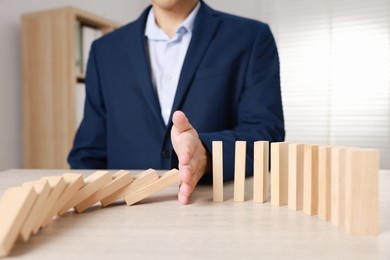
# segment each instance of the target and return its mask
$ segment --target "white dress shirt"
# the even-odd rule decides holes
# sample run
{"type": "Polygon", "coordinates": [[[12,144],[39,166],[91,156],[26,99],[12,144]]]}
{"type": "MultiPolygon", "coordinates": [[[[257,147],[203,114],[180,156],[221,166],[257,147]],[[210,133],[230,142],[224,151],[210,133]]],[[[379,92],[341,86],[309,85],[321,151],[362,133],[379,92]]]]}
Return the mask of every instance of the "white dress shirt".
{"type": "Polygon", "coordinates": [[[152,81],[158,96],[162,117],[167,126],[171,114],[172,107],[178,84],[182,67],[191,38],[195,19],[200,7],[200,2],[198,2],[196,6],[186,19],[180,24],[176,31],[175,35],[171,38],[161,29],[160,29],[155,20],[153,7],[149,12],[145,30],[145,35],[148,40],[148,47],[150,60],[152,81]]]}

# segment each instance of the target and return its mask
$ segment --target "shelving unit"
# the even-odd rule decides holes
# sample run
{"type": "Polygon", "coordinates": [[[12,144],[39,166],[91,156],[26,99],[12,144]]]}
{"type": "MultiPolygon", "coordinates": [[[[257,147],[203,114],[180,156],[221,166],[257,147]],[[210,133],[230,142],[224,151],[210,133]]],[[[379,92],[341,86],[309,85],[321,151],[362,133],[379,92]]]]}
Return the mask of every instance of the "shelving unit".
{"type": "Polygon", "coordinates": [[[22,16],[22,46],[23,98],[24,156],[24,168],[69,168],[66,159],[72,145],[76,129],[75,94],[75,89],[77,82],[84,82],[84,74],[76,73],[76,22],[101,30],[103,34],[110,32],[121,25],[109,20],[73,7],[66,7],[57,9],[26,14],[22,16]]]}

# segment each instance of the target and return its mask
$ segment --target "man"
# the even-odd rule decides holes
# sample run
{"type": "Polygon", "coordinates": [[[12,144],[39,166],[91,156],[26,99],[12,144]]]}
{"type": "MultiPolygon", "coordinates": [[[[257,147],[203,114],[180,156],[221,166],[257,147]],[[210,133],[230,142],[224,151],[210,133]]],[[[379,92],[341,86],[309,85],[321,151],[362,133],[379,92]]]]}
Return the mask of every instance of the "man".
{"type": "Polygon", "coordinates": [[[181,183],[178,194],[181,203],[186,204],[199,179],[206,173],[210,172],[212,140],[221,140],[224,144],[224,179],[232,179],[234,166],[234,143],[238,140],[247,140],[247,175],[252,174],[253,160],[253,142],[259,140],[284,141],[284,127],[280,88],[278,55],[275,43],[268,26],[263,23],[215,11],[202,1],[192,0],[153,0],[151,8],[146,9],[139,19],[94,42],[87,67],[85,113],[68,160],[72,168],[144,169],[148,168],[163,169],[178,167],[181,183]]]}

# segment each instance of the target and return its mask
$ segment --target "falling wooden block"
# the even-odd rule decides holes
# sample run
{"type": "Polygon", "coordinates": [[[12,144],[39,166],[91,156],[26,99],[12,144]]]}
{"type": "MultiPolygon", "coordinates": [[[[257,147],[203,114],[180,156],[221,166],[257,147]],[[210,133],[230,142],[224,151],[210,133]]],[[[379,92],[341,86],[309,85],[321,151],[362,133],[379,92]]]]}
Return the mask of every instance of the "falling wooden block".
{"type": "Polygon", "coordinates": [[[357,235],[373,235],[378,233],[379,215],[379,175],[379,154],[377,150],[369,149],[348,149],[346,155],[345,201],[345,229],[348,234],[357,235]]]}
{"type": "Polygon", "coordinates": [[[223,143],[220,141],[213,141],[212,144],[212,154],[213,176],[213,201],[216,202],[221,202],[224,200],[223,195],[223,143]]]}
{"type": "Polygon", "coordinates": [[[255,141],[254,144],[254,154],[253,185],[253,201],[257,203],[265,203],[268,199],[268,169],[269,151],[268,153],[269,147],[269,141],[255,141]]]}
{"type": "Polygon", "coordinates": [[[132,193],[153,182],[157,180],[158,180],[159,177],[156,171],[152,169],[148,169],[139,174],[130,184],[115,192],[102,200],[101,201],[102,206],[105,207],[120,199],[125,197],[128,194],[132,193]]]}
{"type": "Polygon", "coordinates": [[[304,145],[304,173],[303,192],[304,190],[303,197],[303,212],[309,215],[317,215],[318,211],[318,145],[304,145]]]}
{"type": "Polygon", "coordinates": [[[3,195],[0,199],[0,257],[4,257],[8,255],[12,249],[19,235],[23,225],[28,217],[28,214],[33,206],[38,195],[37,194],[32,186],[26,187],[18,187],[10,188],[5,191],[3,195]]]}
{"type": "Polygon", "coordinates": [[[96,192],[88,198],[77,205],[75,208],[78,213],[80,213],[91,207],[91,206],[100,201],[111,195],[120,189],[130,184],[134,179],[132,175],[131,175],[129,171],[121,170],[112,175],[113,179],[112,181],[96,192]]]}
{"type": "Polygon", "coordinates": [[[276,142],[271,144],[271,204],[275,206],[280,206],[287,205],[288,201],[288,143],[284,142],[276,142]]]}
{"type": "Polygon", "coordinates": [[[246,142],[244,141],[236,141],[235,146],[235,160],[234,181],[234,201],[239,202],[243,202],[245,198],[245,172],[246,164],[245,166],[246,156],[246,142]]]}
{"type": "Polygon", "coordinates": [[[65,205],[60,211],[59,214],[61,215],[71,208],[75,207],[77,205],[110,182],[111,182],[112,178],[108,171],[96,171],[96,172],[89,176],[84,180],[85,184],[65,205]]]}
{"type": "Polygon", "coordinates": [[[318,151],[318,217],[323,220],[329,221],[331,217],[331,147],[327,146],[319,146],[318,151]]]}
{"type": "Polygon", "coordinates": [[[288,158],[288,208],[295,210],[302,210],[303,206],[303,172],[304,144],[289,144],[288,153],[289,153],[288,158]]]}
{"type": "Polygon", "coordinates": [[[331,223],[337,226],[344,226],[345,212],[345,182],[346,152],[346,148],[340,147],[332,147],[331,156],[331,223]]]}
{"type": "Polygon", "coordinates": [[[45,221],[47,216],[51,210],[55,205],[56,202],[66,187],[66,185],[67,185],[62,176],[50,176],[48,177],[44,177],[41,179],[46,179],[48,182],[50,186],[51,190],[44,204],[45,204],[37,219],[37,220],[33,229],[33,233],[36,234],[45,221]]]}
{"type": "Polygon", "coordinates": [[[37,224],[37,220],[38,220],[41,213],[46,205],[46,203],[48,196],[51,191],[51,187],[46,179],[41,179],[41,180],[30,182],[24,183],[23,186],[32,186],[37,194],[37,198],[21,230],[20,235],[23,241],[27,242],[32,233],[33,229],[37,224]]]}
{"type": "Polygon", "coordinates": [[[179,172],[177,169],[173,169],[163,174],[159,179],[152,183],[140,189],[125,196],[125,200],[127,204],[129,206],[149,196],[162,190],[167,187],[179,182],[179,172]]]}
{"type": "Polygon", "coordinates": [[[73,173],[65,173],[62,177],[67,185],[65,189],[60,196],[54,206],[46,217],[42,226],[46,227],[65,205],[84,185],[84,179],[82,175],[81,174],[73,173]]]}

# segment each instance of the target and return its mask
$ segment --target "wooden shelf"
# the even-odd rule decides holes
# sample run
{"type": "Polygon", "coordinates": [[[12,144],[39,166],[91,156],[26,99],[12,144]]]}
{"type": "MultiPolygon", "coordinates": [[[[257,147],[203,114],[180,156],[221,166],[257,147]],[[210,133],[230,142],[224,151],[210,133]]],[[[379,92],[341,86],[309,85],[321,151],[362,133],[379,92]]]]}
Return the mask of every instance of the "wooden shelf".
{"type": "Polygon", "coordinates": [[[66,159],[72,145],[76,129],[75,94],[75,85],[79,82],[84,82],[85,75],[77,75],[75,63],[76,21],[80,21],[81,23],[98,29],[105,33],[113,31],[121,25],[109,20],[73,7],[62,8],[26,14],[22,16],[22,57],[23,95],[24,149],[24,168],[69,168],[66,159]]]}

